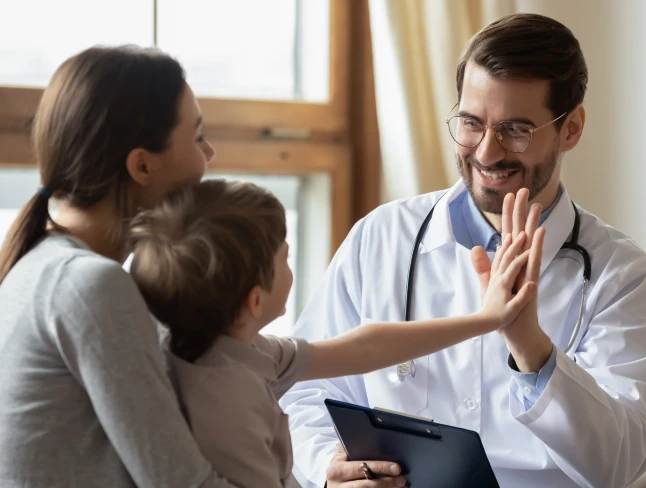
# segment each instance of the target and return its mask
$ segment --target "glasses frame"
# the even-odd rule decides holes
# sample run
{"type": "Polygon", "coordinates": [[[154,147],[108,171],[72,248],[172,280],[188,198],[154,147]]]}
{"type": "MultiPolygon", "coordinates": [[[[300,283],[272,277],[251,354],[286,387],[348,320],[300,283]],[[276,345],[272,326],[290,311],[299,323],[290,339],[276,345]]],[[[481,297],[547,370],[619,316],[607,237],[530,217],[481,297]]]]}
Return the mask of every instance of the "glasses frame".
{"type": "MultiPolygon", "coordinates": [[[[451,136],[455,143],[463,147],[470,148],[475,148],[481,143],[485,136],[488,129],[491,128],[495,131],[495,138],[500,145],[504,149],[509,152],[516,153],[523,153],[529,148],[533,139],[533,133],[554,123],[566,116],[568,112],[567,111],[549,122],[538,127],[534,128],[523,122],[518,122],[511,120],[502,120],[491,126],[482,124],[483,129],[481,138],[476,144],[469,146],[459,143],[452,134],[449,124],[454,118],[461,118],[465,116],[455,115],[444,119],[451,136]],[[503,135],[498,131],[495,130],[497,126],[504,123],[512,123],[521,123],[527,126],[530,134],[529,141],[526,148],[522,151],[514,151],[510,150],[503,145],[501,141],[503,135]]],[[[453,107],[449,113],[449,116],[459,104],[458,101],[453,107]]]]}

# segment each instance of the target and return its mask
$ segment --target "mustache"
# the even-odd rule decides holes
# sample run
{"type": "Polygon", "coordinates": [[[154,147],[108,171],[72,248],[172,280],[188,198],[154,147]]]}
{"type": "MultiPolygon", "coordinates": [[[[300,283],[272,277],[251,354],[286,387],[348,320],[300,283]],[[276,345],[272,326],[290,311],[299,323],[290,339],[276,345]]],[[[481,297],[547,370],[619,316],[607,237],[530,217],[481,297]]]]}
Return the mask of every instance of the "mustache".
{"type": "Polygon", "coordinates": [[[481,165],[475,156],[470,155],[463,159],[464,163],[472,166],[479,170],[490,172],[520,171],[524,169],[523,165],[518,161],[500,161],[495,163],[491,165],[485,166],[481,165]]]}

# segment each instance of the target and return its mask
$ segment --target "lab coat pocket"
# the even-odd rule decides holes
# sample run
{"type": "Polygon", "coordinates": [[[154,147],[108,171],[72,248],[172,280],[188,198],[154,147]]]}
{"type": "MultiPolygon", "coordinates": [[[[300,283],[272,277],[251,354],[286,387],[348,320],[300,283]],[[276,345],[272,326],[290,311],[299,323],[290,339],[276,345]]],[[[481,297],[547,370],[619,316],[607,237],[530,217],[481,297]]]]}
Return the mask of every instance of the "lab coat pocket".
{"type": "MultiPolygon", "coordinates": [[[[369,406],[374,407],[379,407],[411,414],[417,414],[426,408],[428,395],[428,356],[420,358],[413,359],[408,368],[403,368],[402,382],[396,365],[364,375],[364,379],[369,406]]],[[[362,326],[380,321],[364,317],[361,321],[362,326]]]]}

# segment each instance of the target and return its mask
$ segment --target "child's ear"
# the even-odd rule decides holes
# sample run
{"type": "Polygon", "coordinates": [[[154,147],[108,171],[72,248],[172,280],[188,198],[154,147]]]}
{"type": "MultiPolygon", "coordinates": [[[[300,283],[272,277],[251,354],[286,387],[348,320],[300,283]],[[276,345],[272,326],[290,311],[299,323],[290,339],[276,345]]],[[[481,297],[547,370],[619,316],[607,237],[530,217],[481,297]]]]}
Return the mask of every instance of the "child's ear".
{"type": "Polygon", "coordinates": [[[262,289],[259,285],[255,285],[249,293],[245,302],[246,307],[249,313],[252,318],[257,319],[261,318],[263,313],[262,300],[262,289]]]}

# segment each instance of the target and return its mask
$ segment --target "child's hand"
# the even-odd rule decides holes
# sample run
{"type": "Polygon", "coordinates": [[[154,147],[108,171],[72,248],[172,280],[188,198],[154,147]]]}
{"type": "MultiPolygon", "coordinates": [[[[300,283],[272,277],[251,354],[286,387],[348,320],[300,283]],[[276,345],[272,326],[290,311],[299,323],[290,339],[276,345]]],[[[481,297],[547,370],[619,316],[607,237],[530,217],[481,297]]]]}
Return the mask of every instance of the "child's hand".
{"type": "Polygon", "coordinates": [[[524,269],[528,261],[530,250],[523,251],[523,245],[527,235],[522,231],[513,241],[511,234],[507,234],[503,240],[502,246],[497,250],[493,263],[489,264],[488,256],[482,247],[477,247],[472,250],[472,259],[474,267],[480,279],[482,294],[482,304],[481,315],[494,321],[499,324],[499,328],[503,328],[510,324],[527,304],[537,295],[537,283],[529,281],[525,283],[520,290],[516,291],[514,287],[520,274],[524,269]]]}

